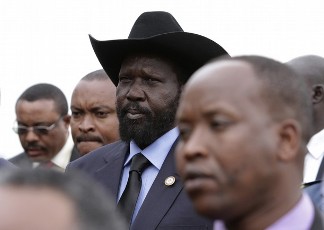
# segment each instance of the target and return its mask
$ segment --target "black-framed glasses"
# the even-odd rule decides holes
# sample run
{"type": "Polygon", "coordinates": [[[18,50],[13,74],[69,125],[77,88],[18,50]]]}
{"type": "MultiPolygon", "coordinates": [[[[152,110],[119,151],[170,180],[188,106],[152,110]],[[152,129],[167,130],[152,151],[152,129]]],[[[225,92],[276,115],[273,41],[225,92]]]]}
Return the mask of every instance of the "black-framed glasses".
{"type": "Polygon", "coordinates": [[[13,131],[19,135],[23,135],[29,133],[27,132],[31,131],[38,135],[45,135],[47,134],[57,126],[59,122],[62,118],[62,115],[60,118],[50,125],[49,126],[41,125],[33,126],[29,126],[19,125],[17,121],[15,121],[13,127],[12,126],[13,131]]]}

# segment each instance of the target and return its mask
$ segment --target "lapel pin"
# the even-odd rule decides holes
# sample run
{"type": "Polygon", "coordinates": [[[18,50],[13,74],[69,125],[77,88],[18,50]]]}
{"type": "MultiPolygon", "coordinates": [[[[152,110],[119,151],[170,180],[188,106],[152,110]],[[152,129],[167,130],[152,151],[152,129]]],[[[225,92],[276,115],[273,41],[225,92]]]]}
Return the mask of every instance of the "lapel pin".
{"type": "Polygon", "coordinates": [[[174,184],[175,182],[175,177],[174,176],[170,176],[166,178],[164,183],[165,183],[166,186],[170,186],[174,184]]]}

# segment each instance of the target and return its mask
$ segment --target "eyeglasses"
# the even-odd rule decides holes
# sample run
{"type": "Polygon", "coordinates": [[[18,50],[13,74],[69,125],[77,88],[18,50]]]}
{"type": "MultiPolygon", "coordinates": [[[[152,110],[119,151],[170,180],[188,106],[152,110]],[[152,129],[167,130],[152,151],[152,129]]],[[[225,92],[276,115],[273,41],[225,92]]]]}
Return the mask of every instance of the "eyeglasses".
{"type": "Polygon", "coordinates": [[[19,135],[23,135],[29,133],[27,132],[32,131],[37,135],[46,135],[57,126],[59,122],[62,118],[61,116],[59,119],[52,124],[48,126],[43,125],[33,126],[29,126],[19,125],[15,120],[12,130],[19,135]]]}

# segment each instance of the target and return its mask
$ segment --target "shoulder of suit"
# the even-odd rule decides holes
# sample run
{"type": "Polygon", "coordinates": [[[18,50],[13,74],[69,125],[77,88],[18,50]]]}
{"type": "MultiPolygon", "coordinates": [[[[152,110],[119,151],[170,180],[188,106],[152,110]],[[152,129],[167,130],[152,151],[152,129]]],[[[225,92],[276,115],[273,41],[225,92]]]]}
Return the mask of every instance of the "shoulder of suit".
{"type": "Polygon", "coordinates": [[[21,152],[23,153],[20,153],[17,155],[9,159],[8,160],[13,163],[15,163],[21,161],[29,160],[29,159],[26,153],[25,152],[21,152]]]}
{"type": "Polygon", "coordinates": [[[70,163],[69,167],[74,168],[81,168],[86,167],[90,165],[97,165],[103,163],[111,158],[113,158],[119,155],[120,155],[121,152],[125,152],[125,150],[128,146],[128,144],[122,141],[119,141],[112,143],[99,148],[75,160],[70,163]]]}

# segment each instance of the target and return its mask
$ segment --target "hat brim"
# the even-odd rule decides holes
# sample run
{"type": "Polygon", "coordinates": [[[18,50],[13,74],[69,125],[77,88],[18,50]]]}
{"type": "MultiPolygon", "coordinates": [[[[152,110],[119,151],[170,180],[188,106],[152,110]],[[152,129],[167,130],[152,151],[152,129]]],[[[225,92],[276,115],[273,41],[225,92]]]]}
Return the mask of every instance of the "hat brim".
{"type": "MultiPolygon", "coordinates": [[[[126,55],[136,51],[150,51],[151,49],[163,51],[175,59],[180,61],[188,73],[192,73],[210,60],[217,57],[228,54],[219,44],[203,36],[191,33],[183,32],[173,32],[171,33],[162,34],[147,38],[141,39],[126,39],[102,41],[97,40],[90,35],[89,35],[92,46],[97,57],[103,68],[115,85],[117,86],[119,81],[119,73],[122,62],[126,55]]],[[[190,76],[187,76],[182,82],[186,82],[190,76]]]]}

